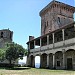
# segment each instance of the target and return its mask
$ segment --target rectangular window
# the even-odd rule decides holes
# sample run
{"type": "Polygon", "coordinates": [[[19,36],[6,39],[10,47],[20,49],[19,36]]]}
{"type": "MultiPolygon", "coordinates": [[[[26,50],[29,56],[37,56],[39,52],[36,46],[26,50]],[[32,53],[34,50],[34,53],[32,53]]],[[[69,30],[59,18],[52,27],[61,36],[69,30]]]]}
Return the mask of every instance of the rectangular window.
{"type": "Polygon", "coordinates": [[[60,61],[57,61],[57,67],[60,67],[60,61]]]}

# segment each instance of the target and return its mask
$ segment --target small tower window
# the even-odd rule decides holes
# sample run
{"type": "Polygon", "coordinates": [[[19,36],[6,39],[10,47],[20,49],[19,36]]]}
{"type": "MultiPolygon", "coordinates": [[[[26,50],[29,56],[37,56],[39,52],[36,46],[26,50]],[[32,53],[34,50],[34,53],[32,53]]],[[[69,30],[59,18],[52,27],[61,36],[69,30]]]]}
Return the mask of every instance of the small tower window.
{"type": "Polygon", "coordinates": [[[45,21],[45,25],[46,27],[46,23],[45,21]]]}
{"type": "Polygon", "coordinates": [[[60,17],[58,17],[58,21],[60,24],[60,17]]]}
{"type": "Polygon", "coordinates": [[[3,32],[1,32],[1,38],[3,38],[3,32]]]}

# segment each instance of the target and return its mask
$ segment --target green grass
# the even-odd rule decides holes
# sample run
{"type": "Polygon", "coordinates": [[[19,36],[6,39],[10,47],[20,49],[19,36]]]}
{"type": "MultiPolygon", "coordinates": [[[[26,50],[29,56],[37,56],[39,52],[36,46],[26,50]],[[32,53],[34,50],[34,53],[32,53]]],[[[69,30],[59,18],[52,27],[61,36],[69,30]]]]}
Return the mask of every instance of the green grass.
{"type": "Polygon", "coordinates": [[[20,68],[15,68],[11,69],[7,68],[0,68],[0,75],[75,75],[75,71],[72,71],[68,70],[70,71],[66,70],[55,70],[45,69],[41,69],[31,68],[24,67],[20,68]]]}

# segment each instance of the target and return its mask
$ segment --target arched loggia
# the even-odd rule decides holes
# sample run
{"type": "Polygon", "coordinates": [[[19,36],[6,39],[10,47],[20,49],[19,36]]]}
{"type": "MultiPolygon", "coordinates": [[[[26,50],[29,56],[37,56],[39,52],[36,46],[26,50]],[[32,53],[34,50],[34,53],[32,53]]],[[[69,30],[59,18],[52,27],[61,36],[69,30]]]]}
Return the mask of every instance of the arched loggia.
{"type": "Polygon", "coordinates": [[[44,52],[41,56],[41,64],[40,62],[41,68],[46,68],[47,66],[47,54],[45,53],[44,52]]]}
{"type": "Polygon", "coordinates": [[[65,52],[66,64],[66,69],[75,69],[75,50],[73,49],[69,49],[65,52]]]}
{"type": "Polygon", "coordinates": [[[49,68],[52,69],[53,67],[53,54],[51,52],[49,55],[49,68]]]}
{"type": "Polygon", "coordinates": [[[35,57],[35,68],[40,68],[40,56],[38,55],[36,56],[35,57]]]}
{"type": "Polygon", "coordinates": [[[57,51],[55,54],[55,68],[58,69],[62,69],[63,67],[63,55],[62,51],[57,51]]]}

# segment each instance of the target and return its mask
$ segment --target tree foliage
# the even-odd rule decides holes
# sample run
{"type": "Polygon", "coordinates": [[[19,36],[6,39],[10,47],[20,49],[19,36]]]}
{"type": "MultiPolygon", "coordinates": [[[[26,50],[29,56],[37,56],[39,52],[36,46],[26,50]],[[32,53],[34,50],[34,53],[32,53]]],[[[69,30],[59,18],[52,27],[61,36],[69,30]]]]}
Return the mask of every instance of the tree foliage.
{"type": "Polygon", "coordinates": [[[25,50],[21,45],[15,43],[11,43],[7,45],[8,47],[6,51],[6,58],[10,63],[11,65],[11,61],[14,60],[14,61],[19,58],[21,58],[22,59],[25,54],[26,51],[25,50]]]}
{"type": "Polygon", "coordinates": [[[6,50],[4,49],[0,49],[0,59],[2,62],[5,58],[5,54],[6,50]]]}

